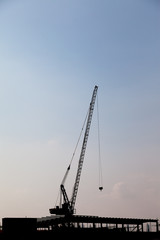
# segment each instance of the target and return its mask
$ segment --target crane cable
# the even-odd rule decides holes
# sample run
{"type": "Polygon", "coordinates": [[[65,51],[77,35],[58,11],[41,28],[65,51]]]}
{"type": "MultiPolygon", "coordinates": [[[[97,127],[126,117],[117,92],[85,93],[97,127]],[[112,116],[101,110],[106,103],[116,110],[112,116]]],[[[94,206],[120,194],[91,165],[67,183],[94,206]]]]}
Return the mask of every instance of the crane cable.
{"type": "MultiPolygon", "coordinates": [[[[61,185],[64,185],[65,182],[69,172],[71,165],[77,149],[79,143],[82,135],[82,133],[84,129],[87,119],[89,113],[89,109],[88,109],[84,122],[82,126],[82,128],[77,142],[72,156],[70,162],[70,163],[63,178],[61,185]]],[[[55,205],[56,207],[58,199],[60,198],[60,207],[61,205],[61,190],[59,190],[55,205]]]]}
{"type": "Polygon", "coordinates": [[[71,164],[75,155],[75,153],[77,149],[80,139],[82,135],[82,133],[84,129],[85,123],[86,123],[89,112],[89,108],[88,110],[84,121],[80,134],[80,135],[78,139],[77,143],[75,147],[75,149],[72,156],[70,163],[69,167],[70,165],[71,167],[71,164]]]}
{"type": "Polygon", "coordinates": [[[98,132],[98,154],[99,170],[99,190],[102,191],[103,189],[103,182],[102,169],[101,154],[101,149],[100,145],[101,147],[100,138],[100,131],[99,116],[99,110],[98,97],[98,93],[97,95],[97,116],[98,132]]]}

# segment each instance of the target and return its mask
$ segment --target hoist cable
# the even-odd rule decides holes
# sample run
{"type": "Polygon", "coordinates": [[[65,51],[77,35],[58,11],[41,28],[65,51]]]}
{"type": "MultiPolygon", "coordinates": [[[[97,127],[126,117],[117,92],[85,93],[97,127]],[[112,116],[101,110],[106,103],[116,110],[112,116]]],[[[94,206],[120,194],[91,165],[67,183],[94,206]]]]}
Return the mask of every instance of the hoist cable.
{"type": "Polygon", "coordinates": [[[99,115],[99,109],[98,98],[98,94],[97,96],[97,117],[98,131],[98,153],[99,167],[99,189],[102,190],[103,190],[103,181],[102,170],[101,155],[101,149],[100,134],[100,130],[99,115]]]}

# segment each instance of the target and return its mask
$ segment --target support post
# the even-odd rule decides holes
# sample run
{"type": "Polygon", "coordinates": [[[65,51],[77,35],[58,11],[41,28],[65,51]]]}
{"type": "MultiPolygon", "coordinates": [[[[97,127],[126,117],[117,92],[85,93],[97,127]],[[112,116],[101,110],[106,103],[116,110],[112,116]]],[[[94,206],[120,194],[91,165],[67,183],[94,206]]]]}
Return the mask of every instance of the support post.
{"type": "Polygon", "coordinates": [[[156,224],[156,231],[159,232],[159,224],[157,219],[156,224]]]}

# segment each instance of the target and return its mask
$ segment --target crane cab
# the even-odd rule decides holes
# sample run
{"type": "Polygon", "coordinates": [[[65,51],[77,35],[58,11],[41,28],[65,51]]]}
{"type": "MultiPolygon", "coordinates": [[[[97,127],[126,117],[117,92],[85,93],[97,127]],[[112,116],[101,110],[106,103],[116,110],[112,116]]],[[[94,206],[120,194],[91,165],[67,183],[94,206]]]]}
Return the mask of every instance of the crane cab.
{"type": "Polygon", "coordinates": [[[66,215],[64,216],[68,215],[72,215],[73,214],[73,210],[71,209],[70,208],[68,204],[67,203],[63,203],[62,206],[62,207],[57,206],[54,208],[49,209],[50,214],[61,215],[66,215]]]}

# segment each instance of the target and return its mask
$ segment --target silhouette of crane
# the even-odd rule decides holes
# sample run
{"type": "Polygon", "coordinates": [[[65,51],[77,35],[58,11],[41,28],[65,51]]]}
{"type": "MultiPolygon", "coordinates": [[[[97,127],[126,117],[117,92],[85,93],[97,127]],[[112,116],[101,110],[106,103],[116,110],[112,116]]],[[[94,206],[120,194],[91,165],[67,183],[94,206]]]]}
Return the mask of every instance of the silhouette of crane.
{"type": "Polygon", "coordinates": [[[88,116],[86,126],[84,137],[81,150],[78,166],[76,177],[73,189],[73,192],[70,201],[69,199],[64,186],[64,183],[67,177],[68,173],[70,169],[70,164],[69,167],[68,167],[61,184],[60,187],[61,194],[63,197],[63,204],[60,199],[60,205],[53,208],[49,209],[49,211],[51,214],[62,215],[71,215],[75,213],[75,204],[78,190],[83,163],[86,149],[88,139],[91,123],[94,107],[97,93],[98,87],[99,86],[95,86],[93,92],[89,108],[88,116]]]}

